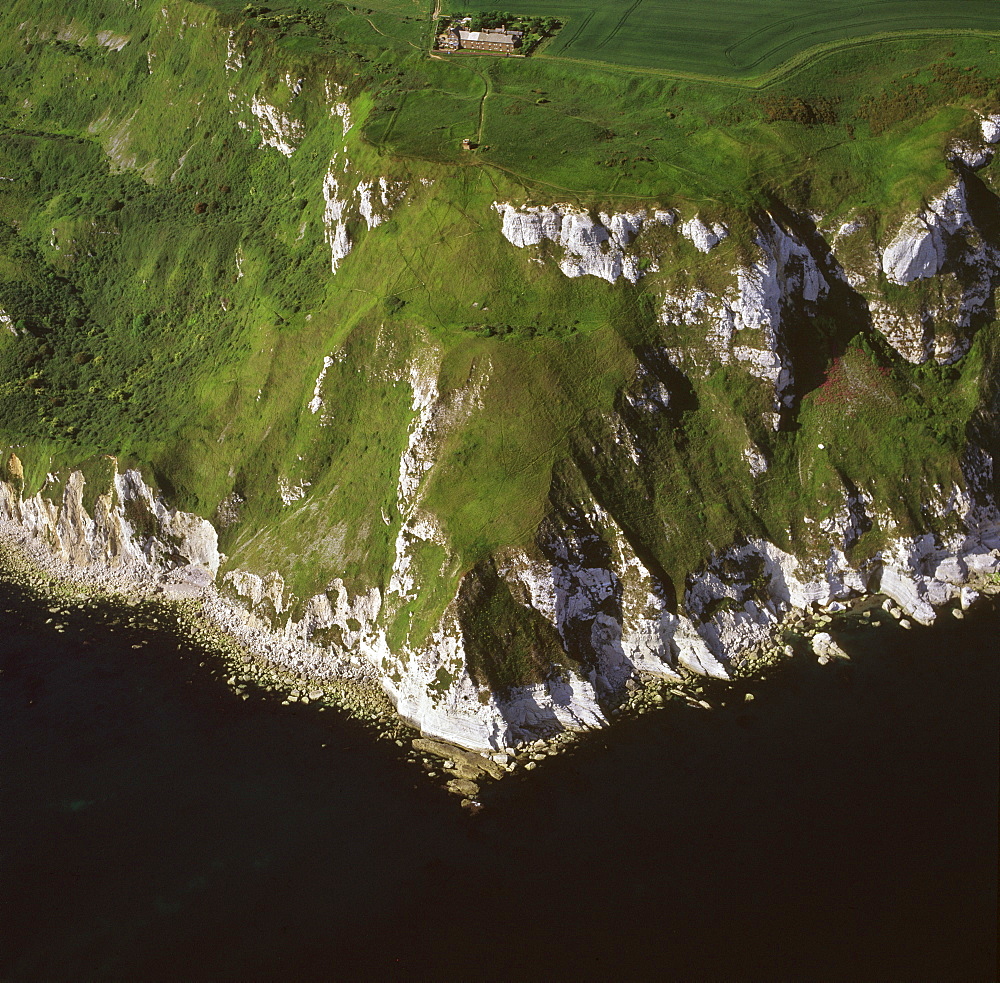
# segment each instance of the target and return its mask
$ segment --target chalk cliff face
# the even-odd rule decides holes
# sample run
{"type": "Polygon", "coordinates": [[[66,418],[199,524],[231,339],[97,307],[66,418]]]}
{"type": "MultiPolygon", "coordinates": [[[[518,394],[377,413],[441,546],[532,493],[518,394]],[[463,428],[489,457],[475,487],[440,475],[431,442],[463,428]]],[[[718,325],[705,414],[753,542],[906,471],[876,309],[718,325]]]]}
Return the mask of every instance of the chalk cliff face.
{"type": "Polygon", "coordinates": [[[645,227],[658,225],[669,226],[675,222],[675,213],[668,209],[644,210],[616,213],[599,212],[597,220],[588,213],[567,205],[539,206],[515,206],[508,203],[493,203],[502,220],[501,232],[507,240],[519,248],[540,246],[544,242],[550,242],[560,251],[559,268],[568,277],[593,275],[614,283],[621,277],[635,284],[643,275],[641,244],[635,241],[645,227]]]}
{"type": "MultiPolygon", "coordinates": [[[[574,662],[540,683],[491,694],[469,672],[468,645],[459,596],[423,646],[391,648],[383,616],[392,601],[376,587],[351,597],[341,580],[308,600],[299,616],[290,615],[291,596],[279,574],[260,575],[238,569],[226,575],[222,595],[213,594],[205,604],[208,614],[287,669],[321,678],[353,675],[379,679],[403,716],[428,733],[479,751],[503,749],[563,729],[587,729],[607,724],[607,705],[643,677],[679,678],[681,669],[726,678],[754,648],[769,642],[787,618],[817,609],[834,610],[846,600],[877,591],[889,596],[916,622],[931,624],[939,607],[956,602],[966,608],[977,596],[975,586],[1000,574],[1000,514],[992,502],[980,503],[957,485],[940,491],[925,507],[951,531],[893,538],[873,558],[855,567],[845,554],[870,518],[863,497],[845,490],[842,507],[828,518],[814,520],[815,535],[809,557],[797,557],[764,540],[750,539],[716,553],[684,586],[683,611],[671,610],[668,586],[648,569],[613,518],[594,502],[555,509],[531,551],[510,551],[495,560],[494,571],[518,603],[550,624],[574,662]]],[[[205,519],[169,509],[135,471],[117,472],[89,514],[83,504],[84,476],[72,471],[59,495],[19,496],[15,457],[7,462],[8,479],[0,482],[0,515],[5,533],[47,548],[67,574],[97,573],[118,586],[155,581],[170,587],[204,587],[212,581],[220,562],[215,531],[205,519]]],[[[991,461],[980,456],[969,486],[989,487],[991,461]]]]}
{"type": "MultiPolygon", "coordinates": [[[[906,219],[883,245],[874,241],[871,229],[860,219],[843,224],[834,237],[838,249],[870,257],[866,262],[844,263],[844,274],[850,284],[866,297],[873,325],[880,330],[903,357],[917,365],[931,359],[943,365],[954,361],[967,352],[976,328],[996,316],[994,294],[1000,275],[1000,247],[990,229],[995,228],[996,199],[985,191],[964,162],[953,182],[927,202],[920,211],[906,219]],[[885,284],[906,288],[902,291],[887,289],[885,284]]],[[[988,145],[977,149],[972,164],[980,166],[988,162],[993,152],[988,145]]]]}
{"type": "MultiPolygon", "coordinates": [[[[934,533],[902,535],[892,514],[874,514],[870,497],[845,483],[840,504],[804,518],[812,536],[797,555],[755,536],[716,550],[682,585],[671,584],[594,494],[553,489],[551,508],[531,547],[502,551],[467,573],[436,626],[417,643],[392,638],[391,626],[406,604],[426,588],[420,552],[430,546],[449,552],[447,533],[425,502],[425,488],[447,436],[480,410],[491,367],[482,364],[463,387],[439,391],[440,353],[430,344],[398,379],[411,390],[413,418],[399,467],[396,509],[401,518],[388,582],[351,593],[340,578],[309,599],[296,598],[276,571],[237,569],[225,573],[205,610],[237,634],[250,631],[271,660],[310,675],[361,675],[379,679],[402,715],[427,733],[476,750],[498,750],[555,730],[603,727],[618,698],[644,676],[678,678],[682,670],[726,678],[750,652],[770,644],[790,617],[877,591],[889,595],[911,619],[929,624],[944,604],[970,604],[979,585],[1000,572],[1000,520],[993,497],[991,431],[969,445],[963,484],[937,488],[923,506],[934,533]],[[528,685],[493,686],[477,667],[476,607],[499,592],[508,597],[515,617],[560,655],[528,685]],[[852,546],[875,521],[887,534],[884,547],[859,563],[848,559],[852,546]]],[[[960,176],[878,245],[861,216],[825,235],[811,219],[760,214],[736,264],[727,252],[710,288],[664,279],[650,280],[663,328],[695,331],[702,343],[648,350],[623,394],[615,450],[641,471],[645,449],[635,421],[670,415],[677,379],[735,364],[774,389],[770,425],[777,430],[797,398],[789,321],[812,315],[839,290],[871,313],[871,323],[907,360],[960,359],[981,319],[991,314],[1000,249],[976,224],[985,206],[971,206],[965,178],[960,176]],[[882,280],[899,288],[941,282],[941,291],[911,308],[890,302],[882,280]]],[[[174,510],[133,471],[113,472],[86,509],[84,474],[71,471],[59,486],[22,499],[20,464],[11,454],[0,489],[0,519],[23,540],[45,545],[66,568],[196,587],[213,583],[221,565],[216,531],[206,519],[174,510]]],[[[722,220],[696,215],[682,221],[668,208],[591,214],[566,206],[496,205],[502,235],[514,248],[534,250],[568,277],[597,276],[613,284],[656,274],[668,251],[686,241],[711,264],[731,234],[722,220]]],[[[347,199],[336,197],[348,161],[333,160],[324,189],[334,272],[351,247],[341,218],[349,203],[372,229],[400,191],[362,176],[347,199]]],[[[750,443],[743,457],[753,475],[768,471],[767,456],[750,443]]],[[[308,410],[322,410],[324,376],[335,360],[326,358],[308,410]]],[[[288,505],[308,492],[287,483],[281,497],[288,505]]]]}
{"type": "MultiPolygon", "coordinates": [[[[872,323],[907,360],[919,364],[932,358],[942,365],[953,361],[968,351],[975,328],[995,316],[994,293],[1000,278],[1000,244],[984,230],[995,226],[996,198],[977,191],[975,204],[970,202],[966,177],[960,172],[948,187],[930,199],[918,213],[905,219],[881,245],[865,216],[850,217],[825,233],[809,219],[798,222],[807,239],[769,214],[756,218],[758,259],[731,269],[731,286],[721,291],[685,287],[663,292],[663,320],[704,324],[712,361],[740,363],[775,386],[775,413],[779,412],[792,376],[781,338],[781,311],[794,307],[805,313],[828,294],[833,279],[851,286],[868,311],[872,323]],[[912,287],[902,295],[886,291],[885,284],[912,287]]],[[[615,283],[620,276],[635,284],[646,272],[657,273],[670,248],[660,237],[651,245],[642,240],[643,227],[675,225],[675,212],[659,209],[599,215],[599,220],[570,206],[517,206],[507,203],[494,205],[502,218],[501,234],[517,248],[537,248],[547,240],[563,250],[557,266],[566,276],[594,275],[615,283]]],[[[675,229],[702,253],[709,253],[730,235],[725,223],[694,214],[675,229]]],[[[991,160],[996,131],[991,117],[983,117],[983,144],[965,152],[976,168],[991,160]]],[[[975,169],[962,161],[966,174],[975,169]]]]}
{"type": "Polygon", "coordinates": [[[906,284],[915,280],[934,276],[940,272],[946,262],[948,241],[964,226],[971,222],[962,181],[957,181],[940,196],[930,201],[921,212],[904,223],[882,254],[882,269],[890,283],[906,284]]]}
{"type": "Polygon", "coordinates": [[[151,579],[176,586],[204,587],[215,579],[220,563],[217,532],[210,522],[197,516],[170,508],[160,495],[155,494],[136,470],[118,471],[117,462],[111,460],[111,473],[96,491],[90,510],[85,506],[84,495],[87,482],[81,471],[70,471],[58,493],[46,489],[22,499],[23,475],[19,458],[11,453],[5,463],[7,480],[0,480],[0,521],[9,535],[47,547],[54,559],[65,565],[65,572],[99,572],[112,581],[126,583],[151,579]]]}
{"type": "MultiPolygon", "coordinates": [[[[530,549],[507,550],[467,574],[439,624],[420,645],[390,644],[387,627],[401,603],[421,590],[415,557],[425,542],[447,548],[447,537],[436,517],[423,506],[423,487],[444,435],[477,406],[477,383],[444,397],[437,391],[432,360],[410,371],[415,419],[400,464],[398,503],[404,518],[389,586],[350,598],[342,585],[312,599],[294,630],[304,637],[335,625],[345,650],[364,654],[403,714],[427,732],[479,750],[503,748],[554,729],[602,726],[617,698],[643,676],[677,677],[682,670],[725,677],[752,651],[771,642],[782,625],[801,611],[836,609],[846,601],[877,591],[889,595],[913,620],[929,624],[943,605],[972,603],[976,589],[1000,570],[1000,522],[992,496],[992,460],[986,441],[969,447],[964,486],[938,487],[923,506],[939,531],[914,536],[900,533],[891,514],[875,514],[867,494],[846,484],[833,514],[804,517],[813,534],[798,555],[753,536],[712,554],[678,591],[642,557],[619,522],[593,496],[554,495],[551,512],[530,549]],[[475,665],[476,638],[471,634],[467,607],[502,589],[532,623],[536,639],[550,633],[565,657],[536,684],[489,689],[475,665]],[[876,522],[887,533],[884,547],[862,562],[847,559],[858,538],[876,522]]],[[[657,366],[663,360],[687,373],[706,373],[731,362],[774,387],[772,426],[778,428],[797,398],[788,322],[813,315],[834,296],[857,312],[871,311],[871,326],[911,361],[959,359],[990,306],[1000,266],[996,244],[979,230],[982,211],[970,205],[962,175],[884,240],[859,251],[857,239],[873,235],[861,216],[824,233],[813,220],[762,214],[740,262],[716,272],[714,290],[651,279],[647,288],[659,293],[661,324],[702,330],[703,344],[651,352],[622,396],[630,413],[667,415],[675,395],[657,366]],[[940,306],[916,316],[890,304],[880,279],[901,287],[955,276],[965,284],[960,311],[947,322],[940,306]]],[[[670,250],[684,238],[710,262],[731,233],[719,217],[693,215],[685,220],[666,208],[590,214],[573,206],[497,204],[500,234],[514,247],[531,251],[538,262],[554,262],[566,277],[597,276],[613,284],[655,275],[670,250]]],[[[642,441],[626,412],[616,424],[620,450],[641,468],[642,441]]],[[[260,588],[229,574],[229,581],[250,605],[259,603],[260,588]]],[[[754,475],[767,471],[767,457],[751,444],[744,457],[754,475]]],[[[269,602],[280,612],[283,602],[280,589],[269,602]]]]}
{"type": "MultiPolygon", "coordinates": [[[[20,446],[0,459],[0,524],[23,548],[45,551],[60,573],[204,595],[205,612],[263,656],[298,675],[377,678],[404,716],[429,734],[478,750],[498,750],[557,730],[602,727],[643,677],[731,676],[803,612],[836,610],[852,599],[882,591],[915,621],[928,624],[947,606],[967,607],[1000,571],[1000,531],[993,460],[999,415],[995,394],[983,396],[977,417],[963,416],[949,473],[904,506],[828,464],[822,485],[806,457],[825,448],[778,442],[803,424],[805,402],[844,347],[805,352],[829,339],[814,324],[846,323],[836,344],[859,334],[898,368],[889,346],[911,364],[962,364],[978,331],[993,320],[1000,272],[1000,204],[975,172],[989,163],[1000,140],[1000,114],[982,115],[979,137],[949,147],[950,173],[911,214],[888,217],[852,210],[833,219],[794,213],[777,202],[756,211],[672,202],[609,206],[526,200],[504,176],[435,202],[429,187],[452,180],[447,168],[378,155],[358,134],[369,106],[339,83],[299,70],[261,71],[259,38],[215,26],[180,24],[176,10],[163,8],[164,35],[149,42],[148,72],[169,79],[168,34],[203,29],[219,54],[215,99],[236,140],[285,198],[282,230],[223,228],[216,246],[226,265],[198,289],[226,314],[237,290],[282,296],[282,262],[299,269],[278,329],[264,337],[260,321],[229,345],[273,367],[236,377],[267,427],[202,434],[220,491],[205,507],[216,523],[179,509],[139,474],[109,459],[61,471],[26,493],[20,446]],[[440,490],[466,465],[455,447],[473,426],[502,428],[490,415],[516,357],[551,360],[602,332],[601,347],[573,349],[572,386],[586,380],[592,362],[612,351],[619,360],[601,381],[608,398],[543,435],[528,427],[526,465],[541,474],[527,531],[462,551],[440,490]],[[350,456],[375,463],[386,494],[356,507],[307,577],[300,554],[330,533],[338,483],[360,483],[350,456]],[[691,437],[680,419],[699,408],[702,429],[729,427],[734,453],[708,462],[680,492],[667,483],[669,469],[688,463],[675,448],[691,437]],[[564,288],[572,303],[608,302],[600,326],[544,322],[515,307],[531,277],[544,302],[564,288]],[[681,498],[687,512],[707,511],[741,482],[740,525],[678,525],[656,496],[681,498]],[[794,518],[755,523],[769,481],[794,481],[794,518]],[[461,262],[481,242],[474,294],[463,290],[461,262]],[[337,425],[382,406],[392,404],[368,431],[337,425]],[[261,461],[225,455],[232,440],[261,448],[261,461]],[[421,289],[396,287],[404,266],[421,289]],[[692,559],[669,569],[669,556],[686,548],[692,559]],[[308,290],[320,276],[333,283],[328,295],[308,290]],[[374,561],[352,543],[376,541],[374,561]],[[279,552],[248,546],[259,535],[279,552]],[[681,542],[695,526],[703,539],[681,542]]],[[[153,184],[191,181],[187,151],[166,163],[139,152],[151,129],[100,114],[91,131],[116,169],[133,169],[153,184]]],[[[21,314],[3,301],[0,341],[22,343],[21,314]]],[[[138,41],[111,34],[99,44],[129,53],[138,41]]],[[[700,447],[707,457],[719,449],[713,431],[700,447]]]]}
{"type": "Polygon", "coordinates": [[[783,318],[793,307],[801,314],[814,312],[817,302],[828,295],[831,287],[822,270],[836,269],[829,255],[814,256],[803,241],[768,215],[760,222],[755,242],[756,260],[751,264],[733,269],[731,285],[720,295],[700,288],[679,293],[668,290],[663,296],[661,318],[664,324],[698,325],[703,329],[706,345],[703,349],[671,349],[668,354],[679,366],[707,372],[713,365],[739,363],[753,375],[770,383],[774,389],[773,427],[778,428],[783,408],[791,404],[790,388],[793,381],[793,369],[789,356],[789,347],[782,330],[783,318]]]}

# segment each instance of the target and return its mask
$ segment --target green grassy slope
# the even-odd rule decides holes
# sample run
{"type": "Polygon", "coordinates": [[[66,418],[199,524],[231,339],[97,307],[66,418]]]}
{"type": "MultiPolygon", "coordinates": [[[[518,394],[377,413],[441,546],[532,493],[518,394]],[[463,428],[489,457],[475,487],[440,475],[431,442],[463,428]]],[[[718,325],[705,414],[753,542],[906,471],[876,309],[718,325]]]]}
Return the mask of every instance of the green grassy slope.
{"type": "MultiPolygon", "coordinates": [[[[803,344],[817,351],[812,389],[838,354],[861,384],[840,405],[806,395],[794,425],[775,435],[760,422],[771,401],[764,386],[737,368],[692,380],[686,402],[654,428],[632,419],[647,454],[640,470],[615,440],[615,420],[639,359],[662,344],[698,349],[698,331],[664,335],[649,291],[694,276],[711,279],[732,256],[677,250],[640,287],[567,277],[503,241],[492,202],[531,197],[599,205],[641,202],[710,209],[747,229],[741,210],[782,201],[798,211],[867,209],[888,225],[950,178],[942,154],[949,138],[975,125],[972,109],[1000,102],[988,41],[912,41],[839,53],[760,93],[538,60],[434,61],[416,44],[423,28],[409,5],[324,8],[324,20],[239,17],[235,5],[126,5],[104,0],[15,0],[0,16],[0,90],[0,308],[10,312],[17,334],[0,330],[0,438],[25,460],[28,490],[38,489],[46,472],[113,453],[142,467],[176,505],[216,520],[230,565],[282,572],[300,599],[343,576],[351,589],[388,584],[399,523],[396,483],[411,421],[410,365],[433,352],[442,394],[479,386],[479,405],[442,440],[423,500],[447,533],[448,548],[427,544],[416,559],[427,589],[394,614],[393,644],[422,639],[473,568],[489,611],[511,614],[489,566],[498,551],[531,546],[557,487],[595,496],[679,591],[687,574],[741,532],[767,535],[780,545],[810,541],[802,516],[813,503],[838,501],[844,478],[868,489],[909,528],[921,529],[920,497],[931,485],[956,480],[963,434],[996,343],[989,329],[958,367],[913,369],[830,308],[827,322],[803,326],[803,344]],[[353,250],[333,276],[323,225],[323,179],[334,156],[341,169],[346,151],[351,168],[337,171],[347,193],[364,177],[406,183],[405,199],[376,230],[351,219],[353,250]],[[304,136],[291,158],[261,145],[260,124],[247,107],[257,94],[300,123],[304,136]],[[343,85],[355,122],[347,136],[328,105],[326,84],[343,85]],[[772,469],[754,480],[741,457],[750,439],[772,454],[772,469]],[[308,410],[326,356],[323,413],[308,410]],[[458,142],[481,128],[481,150],[463,153],[458,142]],[[245,63],[228,72],[230,33],[245,63]],[[101,32],[128,39],[120,51],[99,42],[101,32]],[[304,494],[283,505],[282,484],[304,494]]],[[[546,648],[538,624],[511,622],[510,630],[546,648]]],[[[878,529],[858,549],[877,549],[878,529]]],[[[995,187],[996,164],[982,174],[995,187]]]]}
{"type": "Polygon", "coordinates": [[[399,92],[372,114],[365,136],[388,153],[465,164],[487,164],[550,196],[622,201],[668,197],[695,202],[763,203],[769,191],[796,185],[809,208],[826,213],[840,201],[868,200],[874,208],[910,207],[935,168],[942,179],[945,135],[967,118],[970,106],[996,100],[996,42],[967,38],[958,43],[946,40],[884,44],[831,54],[784,81],[752,93],[719,83],[686,81],[546,60],[471,59],[428,68],[430,84],[399,92]],[[458,137],[479,135],[482,146],[472,155],[462,153],[458,137]],[[483,121],[479,127],[476,95],[482,97],[483,121]]]}

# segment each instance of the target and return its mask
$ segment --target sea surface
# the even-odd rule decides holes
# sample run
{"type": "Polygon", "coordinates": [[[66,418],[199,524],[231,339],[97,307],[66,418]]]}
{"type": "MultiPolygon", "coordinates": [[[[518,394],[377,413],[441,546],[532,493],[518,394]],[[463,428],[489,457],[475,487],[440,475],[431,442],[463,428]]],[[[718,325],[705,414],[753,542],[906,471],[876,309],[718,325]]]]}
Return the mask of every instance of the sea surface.
{"type": "Polygon", "coordinates": [[[841,636],[852,662],[824,667],[792,659],[748,701],[708,711],[675,704],[582,740],[575,751],[498,784],[478,815],[469,815],[386,743],[335,711],[292,704],[261,694],[244,701],[226,687],[213,660],[170,631],[133,630],[107,608],[58,615],[20,588],[0,584],[0,860],[0,980],[811,980],[994,980],[996,939],[1000,615],[995,611],[908,632],[898,628],[841,636]]]}

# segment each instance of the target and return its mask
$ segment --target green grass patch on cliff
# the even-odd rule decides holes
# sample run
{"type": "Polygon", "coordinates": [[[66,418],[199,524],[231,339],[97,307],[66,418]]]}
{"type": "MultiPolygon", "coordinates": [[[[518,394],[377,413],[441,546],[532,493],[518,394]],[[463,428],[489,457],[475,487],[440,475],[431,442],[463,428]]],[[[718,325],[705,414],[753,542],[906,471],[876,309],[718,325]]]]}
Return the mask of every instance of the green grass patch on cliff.
{"type": "MultiPolygon", "coordinates": [[[[802,520],[812,503],[825,502],[830,515],[842,509],[847,482],[867,496],[866,511],[872,515],[891,515],[897,524],[896,535],[925,533],[932,521],[923,504],[944,489],[963,484],[960,459],[971,420],[982,398],[980,384],[991,368],[997,324],[981,330],[971,352],[956,366],[914,366],[859,338],[829,369],[827,381],[804,400],[795,432],[778,434],[774,446],[774,464],[758,485],[757,500],[770,539],[786,548],[807,548],[817,531],[802,520]]],[[[860,544],[865,554],[874,553],[890,530],[883,528],[860,544]]]]}
{"type": "Polygon", "coordinates": [[[514,687],[540,683],[552,675],[554,666],[578,668],[565,653],[558,633],[554,627],[532,608],[520,604],[513,598],[506,582],[500,578],[492,564],[486,563],[476,568],[475,573],[463,581],[459,599],[459,617],[466,643],[468,671],[478,684],[500,694],[507,693],[514,687]]]}

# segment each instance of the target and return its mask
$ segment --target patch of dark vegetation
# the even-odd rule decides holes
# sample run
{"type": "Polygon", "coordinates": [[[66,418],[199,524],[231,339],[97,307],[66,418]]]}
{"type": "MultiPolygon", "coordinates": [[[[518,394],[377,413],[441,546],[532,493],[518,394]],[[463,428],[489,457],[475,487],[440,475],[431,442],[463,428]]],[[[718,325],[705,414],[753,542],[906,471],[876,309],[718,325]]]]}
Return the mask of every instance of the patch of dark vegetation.
{"type": "Polygon", "coordinates": [[[66,326],[75,329],[85,325],[89,316],[80,289],[72,280],[55,272],[46,261],[35,244],[24,240],[10,224],[0,222],[0,252],[11,261],[23,265],[28,275],[0,280],[0,307],[11,313],[16,334],[27,333],[39,339],[66,326]]]}
{"type": "Polygon", "coordinates": [[[933,76],[936,83],[952,94],[953,98],[962,100],[969,99],[984,99],[992,95],[994,99],[1000,91],[1000,85],[995,75],[985,76],[977,67],[969,65],[962,66],[949,62],[939,62],[932,66],[933,76]]]}
{"type": "Polygon", "coordinates": [[[903,122],[912,122],[921,118],[931,103],[931,95],[925,85],[911,82],[905,85],[865,97],[860,104],[859,116],[867,122],[871,133],[876,136],[903,122]]]}
{"type": "Polygon", "coordinates": [[[395,295],[387,295],[383,301],[383,307],[387,316],[391,317],[399,313],[405,305],[405,301],[401,298],[395,295]]]}
{"type": "Polygon", "coordinates": [[[541,314],[535,323],[518,324],[473,324],[465,326],[463,330],[484,337],[517,340],[548,337],[553,338],[561,338],[570,337],[579,333],[579,322],[569,325],[552,322],[542,323],[541,314]]]}
{"type": "Polygon", "coordinates": [[[331,625],[325,628],[320,628],[314,629],[310,637],[310,641],[316,645],[327,648],[332,648],[338,651],[343,650],[344,646],[343,634],[341,628],[336,625],[331,625]]]}
{"type": "Polygon", "coordinates": [[[552,675],[554,667],[569,666],[570,661],[564,651],[557,630],[535,610],[520,604],[514,598],[507,584],[498,574],[494,562],[490,560],[479,564],[462,580],[458,596],[459,622],[463,633],[468,669],[475,682],[498,693],[508,693],[512,688],[543,682],[552,675]]]}
{"type": "Polygon", "coordinates": [[[807,126],[812,126],[820,124],[833,125],[839,121],[838,107],[842,100],[839,96],[828,97],[824,96],[813,96],[806,99],[799,96],[773,95],[760,100],[760,108],[767,122],[785,121],[798,123],[807,126]]]}
{"type": "Polygon", "coordinates": [[[159,526],[156,518],[142,500],[133,497],[124,500],[123,505],[125,516],[131,526],[136,537],[141,540],[155,536],[158,532],[159,526]]]}
{"type": "Polygon", "coordinates": [[[285,10],[278,12],[267,6],[255,4],[247,4],[242,11],[244,17],[277,34],[278,38],[284,38],[290,34],[304,34],[329,42],[337,42],[342,40],[329,26],[326,19],[320,12],[300,7],[285,10]]]}
{"type": "Polygon", "coordinates": [[[860,101],[858,116],[867,122],[874,137],[901,123],[913,124],[924,116],[931,107],[946,102],[970,102],[1000,97],[1000,85],[995,76],[984,75],[975,65],[961,66],[948,62],[940,61],[931,66],[930,74],[914,72],[909,75],[918,79],[914,81],[904,76],[881,91],[865,95],[860,101]]]}

